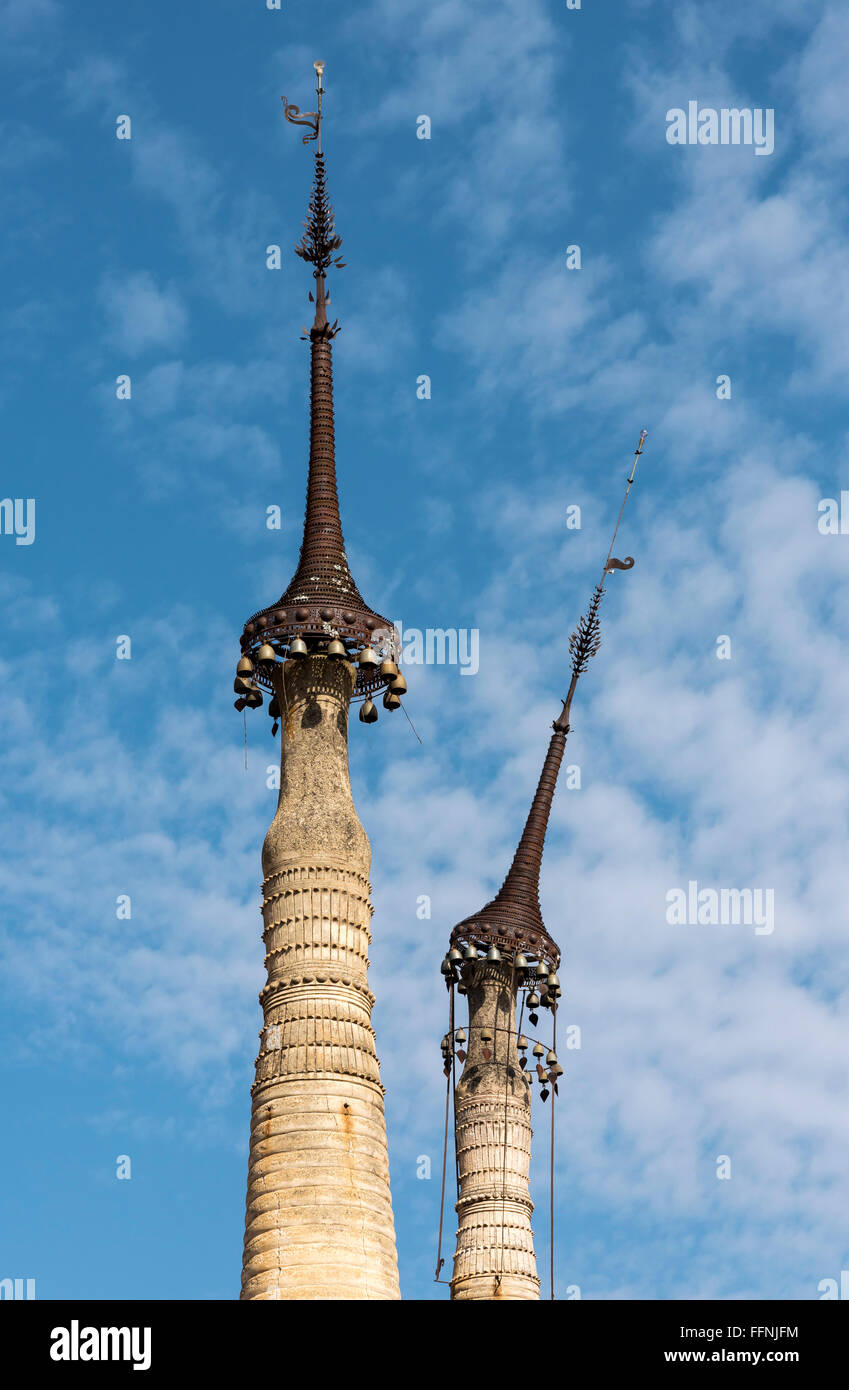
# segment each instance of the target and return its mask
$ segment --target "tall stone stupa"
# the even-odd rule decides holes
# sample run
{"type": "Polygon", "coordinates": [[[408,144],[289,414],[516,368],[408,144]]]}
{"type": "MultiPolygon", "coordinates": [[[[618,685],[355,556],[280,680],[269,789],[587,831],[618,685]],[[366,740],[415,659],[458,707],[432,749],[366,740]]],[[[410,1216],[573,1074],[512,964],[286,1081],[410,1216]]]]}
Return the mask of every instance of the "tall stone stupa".
{"type": "Polygon", "coordinates": [[[309,128],[303,143],[315,142],[314,184],[298,255],[313,267],[315,316],[308,335],[311,359],[308,485],[303,540],[296,575],[277,602],[253,615],[244,627],[236,679],[237,709],[261,707],[264,689],[270,696],[269,713],[282,734],[279,802],[262,850],[266,983],[259,996],[264,1015],[252,1094],[252,1116],[241,1298],[247,1300],[392,1300],[400,1298],[389,1176],[384,1101],[371,1016],[374,1000],[367,978],[370,935],[370,845],[353,803],[348,769],[348,720],[352,700],[359,701],[362,723],[378,719],[373,696],[383,689],[383,707],[396,710],[407,685],[397,669],[398,638],[391,623],[366,605],[349,570],[341,526],[336,482],[331,347],[339,325],[327,318],[326,272],[342,265],[327,188],[322,141],[323,64],[317,63],[317,110],[303,113],[283,99],[287,121],[309,128]]]}
{"type": "MultiPolygon", "coordinates": [[[[559,978],[560,950],[544,924],[539,903],[539,880],[547,828],[570,725],[570,714],[577,683],[600,646],[599,611],[609,573],[632,568],[634,559],[617,560],[611,554],[647,431],[642,432],[603,572],[587,610],[570,638],[571,682],[559,716],[555,719],[533,801],[508,874],[494,899],[454,927],[442,969],[449,991],[449,1031],[441,1044],[449,1096],[453,1090],[458,1226],[450,1291],[455,1301],[538,1301],[540,1289],[531,1220],[534,1207],[530,1192],[532,1081],[543,1102],[554,1100],[563,1071],[556,1054],[556,1021],[562,989],[559,978]],[[455,1027],[455,989],[468,1000],[468,1029],[455,1027]],[[542,1012],[551,1017],[551,1041],[546,1045],[534,1034],[542,1012]],[[464,1064],[455,1087],[456,1057],[464,1064]]],[[[554,1131],[552,1114],[550,1180],[553,1185],[554,1131]]],[[[550,1243],[553,1252],[553,1205],[552,1201],[550,1243]]]]}

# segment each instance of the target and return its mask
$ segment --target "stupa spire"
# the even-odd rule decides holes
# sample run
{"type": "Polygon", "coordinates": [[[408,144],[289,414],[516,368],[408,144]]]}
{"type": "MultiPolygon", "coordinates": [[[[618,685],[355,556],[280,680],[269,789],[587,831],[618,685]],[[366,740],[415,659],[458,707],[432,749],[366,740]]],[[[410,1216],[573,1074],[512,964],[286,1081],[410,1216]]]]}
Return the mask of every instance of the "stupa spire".
{"type": "Polygon", "coordinates": [[[635,562],[631,556],[620,562],[612,553],[625,505],[634,480],[636,467],[647,432],[642,431],[601,578],[594,591],[586,613],[579,620],[569,644],[572,666],[571,682],[559,715],[552,725],[553,730],[531,807],[508,873],[496,897],[482,909],[459,924],[452,933],[451,945],[474,940],[527,949],[545,959],[555,968],[559,963],[559,949],[544,927],[539,902],[539,879],[546,833],[567,736],[570,728],[569,717],[577,683],[600,646],[600,606],[605,590],[605,580],[611,571],[630,569],[635,562]]]}
{"type": "Polygon", "coordinates": [[[260,684],[271,690],[272,733],[280,729],[281,756],[278,804],[263,845],[262,915],[267,979],[259,995],[264,1017],[254,1079],[241,1297],[247,1300],[388,1300],[399,1296],[384,1109],[368,975],[371,915],[369,840],[354,807],[348,764],[349,708],[353,695],[364,697],[359,719],[371,723],[378,715],[368,693],[388,685],[383,706],[396,709],[406,685],[393,659],[393,626],[366,606],[348,570],[339,514],[334,446],[331,344],[339,325],[327,322],[325,275],[338,250],[320,146],[323,64],[316,64],[318,110],[303,115],[283,99],[287,120],[309,127],[317,144],[313,192],[298,254],[314,267],[316,315],[309,337],[311,355],[310,448],[304,537],[296,575],[278,602],[246,623],[235,685],[238,708],[263,704],[260,684]]]}
{"type": "Polygon", "coordinates": [[[531,1146],[531,1072],[527,1066],[528,1038],[517,1032],[517,998],[524,989],[528,1023],[535,1028],[540,1007],[551,1012],[553,1037],[549,1052],[538,1039],[533,1042],[541,1100],[546,1101],[563,1073],[556,1054],[556,1016],[561,989],[557,973],[561,952],[544,925],[539,902],[539,878],[547,828],[566,741],[573,698],[578,681],[600,646],[599,611],[609,573],[632,568],[634,558],[614,559],[613,548],[646,433],[642,432],[602,575],[570,640],[572,678],[559,715],[555,720],[533,801],[507,876],[494,900],[455,926],[442,968],[449,990],[449,1031],[441,1044],[449,1091],[456,1058],[465,1065],[455,1092],[455,1141],[458,1181],[458,1230],[450,1297],[456,1300],[536,1300],[540,1289],[531,1223],[533,1208],[529,1186],[531,1146]],[[468,1052],[465,1030],[454,1028],[454,987],[469,999],[468,1052]]]}
{"type": "MultiPolygon", "coordinates": [[[[397,708],[405,688],[396,665],[400,645],[392,622],[368,606],[350,571],[341,522],[336,466],[332,358],[332,342],[339,331],[338,319],[331,322],[326,311],[331,301],[325,281],[329,270],[345,268],[329,195],[322,138],[323,63],[316,63],[316,111],[303,112],[283,96],[284,114],[288,122],[308,128],[302,143],[315,143],[313,184],[302,236],[294,252],[313,268],[314,290],[308,295],[315,308],[312,327],[301,334],[310,344],[309,458],[305,516],[301,549],[295,574],[277,602],[253,615],[245,625],[242,638],[242,657],[250,659],[261,646],[269,646],[279,656],[329,652],[359,663],[353,698],[366,698],[365,720],[370,723],[377,715],[367,697],[387,686],[388,709],[397,708]]],[[[271,688],[270,670],[260,660],[255,680],[271,688]]]]}

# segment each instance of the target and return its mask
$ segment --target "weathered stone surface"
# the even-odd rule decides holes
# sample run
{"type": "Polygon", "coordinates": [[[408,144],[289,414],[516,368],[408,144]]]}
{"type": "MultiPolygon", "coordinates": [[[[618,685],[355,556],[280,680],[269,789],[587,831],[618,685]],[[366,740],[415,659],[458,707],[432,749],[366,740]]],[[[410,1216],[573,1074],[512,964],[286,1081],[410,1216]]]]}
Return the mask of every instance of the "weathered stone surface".
{"type": "Polygon", "coordinates": [[[516,994],[510,964],[482,962],[464,967],[469,1007],[468,1052],[456,1094],[455,1127],[460,1183],[457,1211],[459,1220],[451,1290],[453,1300],[539,1300],[539,1290],[531,1224],[532,1205],[529,1189],[531,1137],[529,1087],[521,1072],[516,1043],[516,994]],[[492,1040],[483,1042],[481,1031],[491,1032],[492,1040]]]}
{"type": "Polygon", "coordinates": [[[385,1300],[400,1298],[390,1191],[383,1094],[370,1014],[373,1002],[367,978],[370,917],[370,845],[353,805],[348,770],[348,711],[355,670],[346,662],[310,656],[276,671],[276,692],[281,710],[281,784],[277,810],[263,847],[263,912],[268,980],[260,995],[264,1016],[254,1085],[242,1289],[242,1299],[385,1300]]]}

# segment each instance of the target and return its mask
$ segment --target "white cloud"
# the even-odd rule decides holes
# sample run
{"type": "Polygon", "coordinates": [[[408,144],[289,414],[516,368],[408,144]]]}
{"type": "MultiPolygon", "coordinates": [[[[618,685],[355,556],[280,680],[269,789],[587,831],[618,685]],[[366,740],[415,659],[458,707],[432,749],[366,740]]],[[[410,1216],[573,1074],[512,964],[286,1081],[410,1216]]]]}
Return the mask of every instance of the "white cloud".
{"type": "Polygon", "coordinates": [[[107,339],[115,348],[133,358],[152,350],[163,347],[173,350],[184,336],[187,328],[188,316],[180,294],[173,285],[160,288],[151,272],[139,271],[121,275],[114,272],[104,277],[98,291],[98,299],[105,316],[107,339]]]}

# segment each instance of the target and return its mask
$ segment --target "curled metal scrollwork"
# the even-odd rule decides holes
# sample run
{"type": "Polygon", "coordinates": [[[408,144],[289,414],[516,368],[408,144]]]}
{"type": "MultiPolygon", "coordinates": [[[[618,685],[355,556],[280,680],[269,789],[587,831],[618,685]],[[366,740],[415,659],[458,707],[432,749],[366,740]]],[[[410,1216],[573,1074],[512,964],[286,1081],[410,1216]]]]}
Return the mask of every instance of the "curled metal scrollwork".
{"type": "Polygon", "coordinates": [[[320,117],[318,112],[309,112],[301,113],[297,105],[288,103],[286,97],[282,95],[281,99],[284,104],[284,115],[288,122],[295,124],[309,126],[313,133],[302,137],[302,143],[306,144],[318,138],[320,117]]]}

